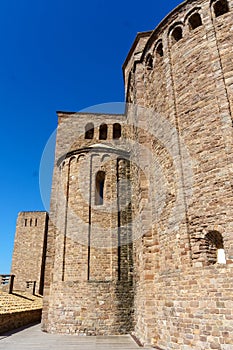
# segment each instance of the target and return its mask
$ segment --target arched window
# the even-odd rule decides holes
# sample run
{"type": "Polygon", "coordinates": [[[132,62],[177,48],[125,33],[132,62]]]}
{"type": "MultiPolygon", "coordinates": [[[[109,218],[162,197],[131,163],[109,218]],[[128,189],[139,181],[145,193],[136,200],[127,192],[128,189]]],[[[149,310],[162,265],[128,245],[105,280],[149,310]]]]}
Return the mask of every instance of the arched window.
{"type": "Polygon", "coordinates": [[[229,8],[228,1],[226,0],[219,0],[215,2],[213,6],[214,10],[215,16],[218,17],[228,12],[229,12],[229,8]]]}
{"type": "Polygon", "coordinates": [[[146,58],[145,64],[146,62],[146,68],[148,69],[152,69],[153,67],[153,58],[151,54],[149,53],[146,58]]]}
{"type": "Polygon", "coordinates": [[[174,43],[175,43],[182,39],[183,35],[183,32],[181,27],[179,26],[178,26],[174,28],[171,35],[172,35],[173,44],[174,43]]]}
{"type": "Polygon", "coordinates": [[[163,52],[163,45],[161,41],[157,46],[156,49],[156,53],[157,57],[163,57],[164,53],[163,52]]]}
{"type": "Polygon", "coordinates": [[[226,262],[224,247],[223,238],[220,232],[216,231],[211,231],[206,234],[205,239],[205,245],[207,257],[207,263],[210,264],[220,263],[221,264],[225,264],[226,262]]]}
{"type": "Polygon", "coordinates": [[[189,19],[189,26],[191,30],[193,30],[202,25],[202,22],[201,17],[199,13],[195,13],[191,15],[189,19]]]}
{"type": "Polygon", "coordinates": [[[121,136],[121,125],[118,123],[114,123],[113,126],[113,139],[119,139],[121,136]]]}
{"type": "Polygon", "coordinates": [[[95,201],[95,205],[103,205],[104,201],[104,192],[105,176],[105,172],[103,171],[98,171],[96,175],[96,182],[95,201]]]}
{"type": "Polygon", "coordinates": [[[101,124],[99,130],[99,139],[102,140],[106,140],[107,138],[107,134],[108,128],[106,124],[101,124]]]}
{"type": "Polygon", "coordinates": [[[93,139],[94,135],[94,127],[93,123],[88,123],[85,127],[85,139],[93,139]]]}

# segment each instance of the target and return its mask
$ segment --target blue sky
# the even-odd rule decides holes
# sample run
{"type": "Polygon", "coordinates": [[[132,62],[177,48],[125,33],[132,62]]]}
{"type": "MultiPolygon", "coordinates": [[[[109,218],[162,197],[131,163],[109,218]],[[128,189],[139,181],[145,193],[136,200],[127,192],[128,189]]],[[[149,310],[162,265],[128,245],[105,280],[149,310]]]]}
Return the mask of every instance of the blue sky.
{"type": "Polygon", "coordinates": [[[39,166],[45,144],[57,126],[56,110],[79,111],[93,105],[112,102],[124,102],[124,88],[121,68],[137,32],[152,30],[168,12],[181,2],[173,0],[156,1],[120,0],[116,1],[94,0],[87,1],[75,0],[7,0],[0,2],[0,33],[1,43],[0,66],[0,94],[1,118],[0,137],[1,161],[0,184],[1,188],[0,207],[0,273],[10,273],[11,260],[17,215],[19,211],[44,210],[39,187],[39,166]]]}

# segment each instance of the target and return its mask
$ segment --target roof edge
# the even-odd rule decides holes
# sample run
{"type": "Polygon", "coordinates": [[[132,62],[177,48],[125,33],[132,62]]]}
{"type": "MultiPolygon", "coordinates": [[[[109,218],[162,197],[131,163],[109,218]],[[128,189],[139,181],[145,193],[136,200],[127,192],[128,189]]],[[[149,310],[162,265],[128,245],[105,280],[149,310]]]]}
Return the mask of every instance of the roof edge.
{"type": "Polygon", "coordinates": [[[143,50],[142,56],[143,54],[143,57],[145,53],[153,38],[156,33],[164,24],[168,19],[171,16],[178,10],[186,4],[193,1],[194,0],[185,0],[183,1],[170,11],[168,12],[166,16],[162,18],[162,19],[156,26],[153,30],[145,32],[141,32],[137,33],[137,35],[129,52],[123,64],[122,68],[124,74],[124,70],[140,38],[144,37],[148,35],[149,35],[148,40],[143,50]]]}
{"type": "Polygon", "coordinates": [[[128,53],[128,54],[122,66],[122,69],[124,73],[124,70],[132,55],[132,54],[134,51],[140,39],[145,37],[147,36],[149,37],[153,32],[153,30],[149,31],[143,32],[138,32],[129,52],[128,53]]]}
{"type": "Polygon", "coordinates": [[[154,39],[155,34],[156,36],[157,31],[159,31],[162,26],[166,23],[170,16],[171,16],[178,10],[188,3],[194,1],[192,0],[184,0],[169,12],[167,14],[158,24],[151,33],[150,37],[149,37],[147,42],[143,50],[142,57],[144,56],[146,51],[148,50],[148,46],[150,46],[154,39]]]}
{"type": "Polygon", "coordinates": [[[106,116],[121,116],[125,117],[126,115],[126,113],[108,113],[102,112],[104,113],[98,112],[78,112],[62,111],[56,111],[56,115],[57,113],[58,117],[60,117],[64,116],[65,117],[71,115],[89,115],[106,116]]]}

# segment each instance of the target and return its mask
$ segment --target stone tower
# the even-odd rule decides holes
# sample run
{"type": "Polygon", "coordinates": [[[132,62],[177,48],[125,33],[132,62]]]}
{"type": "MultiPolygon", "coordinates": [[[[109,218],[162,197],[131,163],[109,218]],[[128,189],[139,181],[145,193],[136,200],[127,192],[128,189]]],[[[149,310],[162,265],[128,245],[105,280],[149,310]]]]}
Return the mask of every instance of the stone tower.
{"type": "Polygon", "coordinates": [[[120,141],[122,125],[125,121],[124,116],[110,115],[91,115],[87,114],[58,112],[59,122],[57,138],[56,161],[53,180],[54,186],[51,203],[50,220],[52,233],[50,246],[52,251],[47,262],[47,279],[49,283],[49,301],[45,300],[43,320],[43,327],[46,331],[94,334],[120,334],[129,332],[133,330],[132,313],[133,298],[132,281],[132,248],[131,229],[127,224],[131,219],[131,205],[129,153],[126,146],[120,141]],[[67,143],[62,142],[67,139],[67,143]]]}
{"type": "Polygon", "coordinates": [[[45,259],[45,255],[47,238],[48,218],[48,214],[45,212],[20,212],[18,216],[16,230],[14,245],[11,273],[15,275],[14,290],[26,291],[27,287],[27,282],[36,282],[36,293],[43,294],[44,277],[45,259]]]}
{"type": "Polygon", "coordinates": [[[144,344],[149,344],[159,349],[189,350],[194,349],[214,349],[231,350],[233,342],[232,334],[233,237],[232,233],[233,199],[232,166],[233,56],[232,16],[233,0],[187,0],[171,12],[153,31],[138,34],[123,66],[127,107],[124,114],[118,115],[58,112],[58,126],[46,263],[43,320],[42,327],[45,331],[84,334],[121,334],[132,332],[144,344]]]}

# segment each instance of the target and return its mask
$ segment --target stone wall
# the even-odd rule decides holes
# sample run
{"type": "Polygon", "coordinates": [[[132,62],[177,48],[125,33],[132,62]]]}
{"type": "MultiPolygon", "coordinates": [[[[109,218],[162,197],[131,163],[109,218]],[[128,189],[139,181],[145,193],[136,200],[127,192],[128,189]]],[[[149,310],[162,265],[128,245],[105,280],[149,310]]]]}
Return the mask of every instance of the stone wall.
{"type": "Polygon", "coordinates": [[[49,331],[96,334],[118,334],[128,332],[133,329],[132,306],[133,302],[132,267],[132,252],[131,231],[127,224],[131,219],[130,200],[131,196],[129,178],[130,174],[129,157],[125,143],[119,140],[120,134],[114,136],[114,125],[118,124],[123,135],[125,126],[125,116],[119,115],[68,114],[59,112],[59,122],[51,204],[46,270],[46,278],[43,315],[43,329],[49,331]],[[104,124],[106,134],[100,134],[104,124]],[[93,123],[87,135],[87,126],[93,123]]]}
{"type": "MultiPolygon", "coordinates": [[[[197,313],[192,317],[193,310],[190,303],[211,293],[210,280],[220,292],[223,299],[230,301],[228,280],[232,280],[232,212],[233,206],[232,183],[232,75],[232,38],[230,34],[232,27],[232,1],[228,1],[229,11],[216,17],[214,10],[215,2],[205,1],[186,1],[165,18],[150,36],[143,50],[135,54],[132,50],[125,64],[126,99],[135,105],[128,107],[127,123],[134,126],[129,137],[139,146],[131,149],[132,199],[133,214],[136,213],[141,220],[133,222],[132,229],[133,238],[140,231],[142,236],[134,243],[134,275],[135,291],[134,302],[136,326],[135,333],[143,343],[157,345],[164,349],[174,349],[209,348],[230,349],[232,339],[223,340],[222,335],[215,335],[217,327],[227,334],[232,318],[227,319],[223,312],[205,309],[204,327],[200,327],[196,314],[203,313],[203,303],[198,304],[197,313]],[[179,305],[181,289],[183,292],[183,310],[181,314],[173,310],[178,322],[172,326],[165,300],[170,305],[170,297],[174,301],[173,305],[179,305]],[[215,265],[217,260],[217,251],[221,247],[225,252],[227,265],[215,265]],[[191,282],[193,277],[196,281],[197,285],[195,294],[185,278],[191,282]],[[196,324],[200,331],[187,327],[186,322],[196,324]],[[218,271],[223,271],[227,284],[222,283],[224,279],[218,271]],[[158,294],[161,300],[157,304],[158,294]],[[196,14],[194,25],[192,21],[196,14]],[[207,339],[203,337],[206,331],[207,339]]],[[[212,294],[214,302],[221,302],[212,294]]]]}
{"type": "Polygon", "coordinates": [[[233,327],[232,298],[232,266],[228,265],[216,265],[216,266],[201,268],[192,268],[181,271],[166,272],[158,274],[152,284],[149,280],[146,284],[146,288],[151,288],[153,283],[154,289],[154,294],[146,300],[140,299],[137,306],[136,317],[139,318],[145,304],[150,306],[147,324],[138,322],[135,331],[135,335],[145,344],[152,344],[157,348],[162,350],[169,349],[185,350],[198,349],[216,349],[231,350],[233,342],[232,333],[233,327]]]}
{"type": "Polygon", "coordinates": [[[125,115],[118,115],[71,113],[58,112],[59,121],[53,182],[47,255],[45,292],[43,316],[43,329],[52,332],[59,332],[95,334],[118,334],[134,330],[134,334],[144,344],[151,344],[161,350],[217,349],[231,350],[232,338],[232,275],[233,254],[232,219],[233,215],[232,172],[232,87],[233,82],[232,59],[232,22],[233,0],[229,1],[226,13],[220,13],[225,8],[223,2],[200,0],[188,0],[172,11],[153,32],[142,33],[138,35],[124,65],[126,92],[127,110],[125,115]],[[104,199],[104,205],[96,203],[96,177],[99,171],[106,172],[104,199]],[[118,140],[113,140],[113,126],[116,122],[122,125],[122,135],[118,140]],[[108,130],[107,135],[100,136],[103,123],[108,130]],[[120,245],[121,238],[126,244],[120,245]]]}
{"type": "Polygon", "coordinates": [[[206,268],[188,269],[183,272],[177,272],[160,274],[155,280],[156,290],[155,302],[156,314],[156,326],[157,330],[153,343],[158,345],[163,349],[171,348],[176,349],[220,349],[227,350],[232,348],[233,340],[233,312],[232,308],[233,304],[232,295],[233,270],[232,265],[219,265],[206,268]]]}
{"type": "Polygon", "coordinates": [[[83,335],[102,335],[125,334],[130,333],[133,329],[133,300],[132,283],[110,282],[69,282],[58,282],[51,287],[50,307],[48,311],[48,323],[42,322],[42,330],[54,333],[65,333],[83,335]]]}
{"type": "Polygon", "coordinates": [[[13,330],[14,330],[23,326],[29,325],[38,322],[40,323],[42,310],[38,309],[39,310],[32,310],[17,312],[10,312],[8,313],[0,314],[0,334],[13,330]]]}

